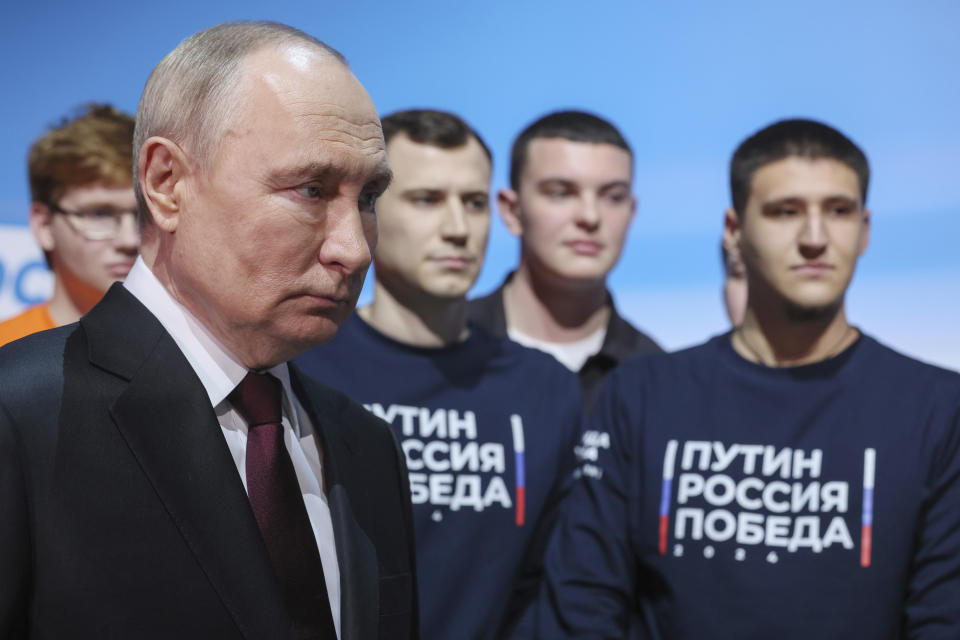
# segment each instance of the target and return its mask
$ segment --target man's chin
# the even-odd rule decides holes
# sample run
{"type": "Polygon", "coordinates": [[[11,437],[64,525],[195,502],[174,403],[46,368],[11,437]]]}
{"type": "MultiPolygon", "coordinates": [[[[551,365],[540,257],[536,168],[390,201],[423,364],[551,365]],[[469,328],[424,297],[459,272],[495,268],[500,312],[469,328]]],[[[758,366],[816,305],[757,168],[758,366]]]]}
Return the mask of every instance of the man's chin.
{"type": "Polygon", "coordinates": [[[321,316],[312,318],[313,321],[304,333],[300,342],[309,343],[310,347],[328,342],[334,338],[342,325],[347,321],[354,311],[354,307],[351,306],[349,312],[340,312],[326,316],[321,316]]]}
{"type": "Polygon", "coordinates": [[[433,282],[424,283],[421,287],[414,286],[414,288],[419,288],[421,293],[440,301],[453,302],[464,299],[472,286],[476,280],[476,276],[464,275],[460,277],[449,277],[437,280],[433,282]]]}
{"type": "Polygon", "coordinates": [[[278,348],[291,354],[285,359],[291,359],[319,345],[326,343],[335,338],[340,327],[348,319],[350,314],[338,314],[334,317],[330,315],[317,315],[311,316],[298,326],[291,330],[283,331],[276,341],[278,348]]]}
{"type": "Polygon", "coordinates": [[[448,287],[430,291],[423,292],[440,302],[451,303],[464,300],[470,287],[448,287]]]}
{"type": "Polygon", "coordinates": [[[826,302],[819,302],[815,301],[805,302],[787,301],[786,306],[786,315],[791,321],[799,323],[807,323],[820,322],[831,319],[840,309],[843,303],[842,297],[835,300],[826,302]]]}

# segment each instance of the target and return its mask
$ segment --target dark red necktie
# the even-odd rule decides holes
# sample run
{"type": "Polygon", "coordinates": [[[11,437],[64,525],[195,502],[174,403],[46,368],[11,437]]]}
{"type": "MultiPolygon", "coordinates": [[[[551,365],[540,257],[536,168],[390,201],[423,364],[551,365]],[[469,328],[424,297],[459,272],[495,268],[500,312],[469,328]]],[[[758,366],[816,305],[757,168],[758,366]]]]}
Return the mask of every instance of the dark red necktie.
{"type": "Polygon", "coordinates": [[[282,590],[287,609],[302,639],[337,640],[318,547],[308,516],[292,462],[284,444],[281,410],[282,385],[273,375],[249,372],[229,397],[230,402],[248,424],[248,436],[246,452],[246,472],[248,497],[282,590]]]}

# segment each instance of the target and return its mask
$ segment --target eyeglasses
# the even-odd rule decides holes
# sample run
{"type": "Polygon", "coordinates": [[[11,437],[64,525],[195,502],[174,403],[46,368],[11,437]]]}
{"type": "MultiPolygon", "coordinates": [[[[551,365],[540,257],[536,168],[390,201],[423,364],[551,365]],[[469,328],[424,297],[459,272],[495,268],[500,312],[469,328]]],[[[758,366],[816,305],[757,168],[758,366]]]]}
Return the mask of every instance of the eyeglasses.
{"type": "Polygon", "coordinates": [[[98,207],[74,211],[70,211],[53,204],[48,204],[49,211],[65,215],[66,220],[73,230],[89,240],[103,240],[115,238],[126,215],[131,218],[134,228],[139,232],[136,210],[120,210],[108,207],[98,207]]]}

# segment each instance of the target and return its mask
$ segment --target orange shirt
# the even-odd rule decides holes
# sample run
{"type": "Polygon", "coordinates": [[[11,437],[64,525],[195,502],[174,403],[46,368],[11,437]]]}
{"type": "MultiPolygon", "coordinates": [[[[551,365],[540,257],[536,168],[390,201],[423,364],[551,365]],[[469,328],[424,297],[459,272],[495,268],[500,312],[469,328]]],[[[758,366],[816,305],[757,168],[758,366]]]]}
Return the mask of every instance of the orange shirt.
{"type": "Polygon", "coordinates": [[[22,313],[0,323],[0,346],[4,345],[27,335],[56,327],[49,313],[49,302],[33,307],[22,313]]]}

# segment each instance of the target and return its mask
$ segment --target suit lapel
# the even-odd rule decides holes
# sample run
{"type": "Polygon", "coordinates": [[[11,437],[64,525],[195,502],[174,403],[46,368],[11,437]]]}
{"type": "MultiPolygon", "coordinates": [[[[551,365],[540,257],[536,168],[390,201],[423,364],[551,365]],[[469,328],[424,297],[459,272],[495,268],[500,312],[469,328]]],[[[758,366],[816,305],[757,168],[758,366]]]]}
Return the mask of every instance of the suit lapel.
{"type": "Polygon", "coordinates": [[[295,637],[267,554],[239,476],[203,386],[178,347],[154,317],[133,296],[115,284],[99,306],[81,321],[88,336],[91,362],[130,381],[111,409],[111,414],[118,429],[189,548],[245,638],[274,638],[295,637]]]}
{"type": "Polygon", "coordinates": [[[361,527],[355,516],[354,507],[344,484],[343,469],[348,469],[362,446],[348,425],[342,423],[344,398],[314,383],[291,365],[291,383],[295,394],[312,421],[322,451],[324,480],[334,531],[341,586],[341,640],[372,640],[377,638],[379,625],[379,571],[376,548],[361,527]]]}

